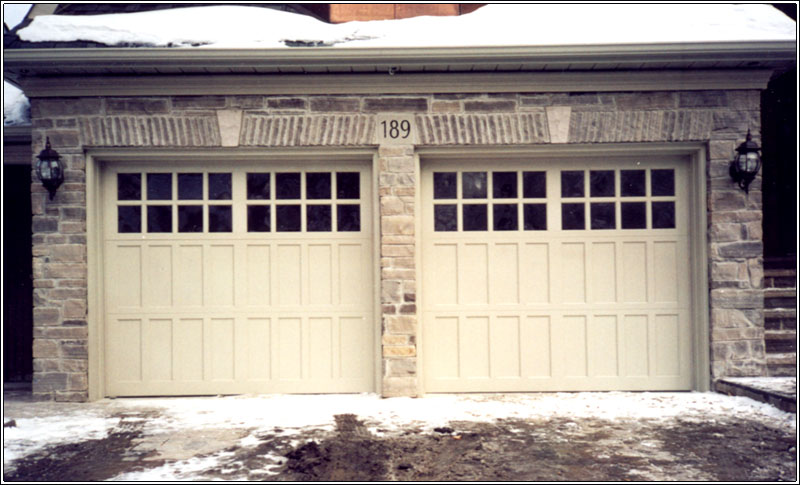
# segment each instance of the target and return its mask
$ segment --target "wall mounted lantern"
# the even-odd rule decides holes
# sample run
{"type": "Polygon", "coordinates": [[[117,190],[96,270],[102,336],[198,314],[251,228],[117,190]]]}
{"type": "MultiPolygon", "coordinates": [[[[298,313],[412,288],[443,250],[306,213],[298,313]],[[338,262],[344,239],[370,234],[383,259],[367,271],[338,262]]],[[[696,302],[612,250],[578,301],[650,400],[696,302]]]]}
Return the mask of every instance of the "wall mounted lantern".
{"type": "Polygon", "coordinates": [[[733,161],[731,162],[729,171],[733,180],[747,193],[749,184],[754,180],[760,168],[761,160],[759,153],[760,147],[753,141],[749,129],[745,141],[736,148],[736,154],[733,161]]]}
{"type": "Polygon", "coordinates": [[[36,164],[36,173],[43,186],[49,191],[51,201],[53,199],[58,188],[64,182],[64,175],[63,164],[60,160],[60,154],[51,148],[49,137],[46,140],[46,145],[45,149],[41,151],[37,157],[39,159],[36,164]]]}

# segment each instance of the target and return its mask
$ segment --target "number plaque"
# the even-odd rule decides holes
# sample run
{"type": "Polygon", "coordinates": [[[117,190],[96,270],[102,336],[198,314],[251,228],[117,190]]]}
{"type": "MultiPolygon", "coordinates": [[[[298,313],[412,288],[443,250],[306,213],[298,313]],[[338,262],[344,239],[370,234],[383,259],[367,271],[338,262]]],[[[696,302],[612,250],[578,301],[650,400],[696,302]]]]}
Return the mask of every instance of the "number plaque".
{"type": "Polygon", "coordinates": [[[405,114],[385,114],[376,116],[375,135],[376,143],[382,145],[403,145],[416,143],[416,128],[413,115],[405,114]]]}

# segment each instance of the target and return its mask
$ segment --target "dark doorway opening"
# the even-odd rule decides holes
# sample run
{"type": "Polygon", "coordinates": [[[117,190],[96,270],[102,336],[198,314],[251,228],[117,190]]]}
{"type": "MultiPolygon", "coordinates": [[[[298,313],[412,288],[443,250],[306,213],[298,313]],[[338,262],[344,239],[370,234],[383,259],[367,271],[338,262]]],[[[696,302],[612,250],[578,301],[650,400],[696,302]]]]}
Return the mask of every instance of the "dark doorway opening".
{"type": "Polygon", "coordinates": [[[32,274],[31,202],[31,167],[27,165],[4,165],[3,170],[3,361],[3,377],[4,383],[30,382],[32,378],[33,363],[32,352],[33,329],[32,274]]]}
{"type": "Polygon", "coordinates": [[[796,147],[797,125],[797,73],[795,68],[773,78],[761,96],[762,108],[763,199],[763,236],[765,265],[770,266],[792,268],[796,266],[797,246],[797,151],[796,147]]]}

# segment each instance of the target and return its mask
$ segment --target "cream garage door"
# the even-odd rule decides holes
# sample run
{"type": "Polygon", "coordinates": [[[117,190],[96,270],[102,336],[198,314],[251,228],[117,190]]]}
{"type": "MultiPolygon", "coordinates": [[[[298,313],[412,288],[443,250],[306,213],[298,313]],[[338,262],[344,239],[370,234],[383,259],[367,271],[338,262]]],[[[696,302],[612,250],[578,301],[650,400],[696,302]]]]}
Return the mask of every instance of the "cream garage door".
{"type": "Polygon", "coordinates": [[[233,393],[269,393],[360,392],[373,390],[374,341],[370,172],[363,164],[339,163],[314,166],[194,164],[190,166],[159,164],[108,164],[103,173],[104,370],[107,395],[179,395],[233,393]]]}
{"type": "Polygon", "coordinates": [[[682,390],[691,388],[691,345],[687,163],[682,160],[649,158],[606,161],[583,159],[467,163],[437,162],[423,165],[422,186],[423,285],[422,306],[425,391],[429,392],[458,392],[560,390],[682,390]]]}

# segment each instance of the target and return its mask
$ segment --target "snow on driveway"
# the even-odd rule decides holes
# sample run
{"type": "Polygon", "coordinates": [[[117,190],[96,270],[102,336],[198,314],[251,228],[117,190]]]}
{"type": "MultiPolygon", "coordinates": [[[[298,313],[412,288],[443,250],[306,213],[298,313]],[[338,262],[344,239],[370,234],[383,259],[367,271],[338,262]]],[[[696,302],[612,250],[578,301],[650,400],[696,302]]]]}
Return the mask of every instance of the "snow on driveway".
{"type": "Polygon", "coordinates": [[[590,417],[605,419],[671,419],[676,417],[704,420],[736,415],[780,426],[795,426],[795,415],[747,398],[726,396],[714,393],[650,393],[607,392],[603,393],[487,394],[449,395],[429,395],[423,398],[397,398],[383,399],[374,394],[334,395],[273,395],[206,398],[130,399],[113,401],[115,406],[129,411],[138,407],[159,409],[161,416],[147,425],[161,429],[211,426],[268,429],[275,427],[286,429],[313,427],[333,429],[335,414],[355,414],[372,428],[379,428],[392,432],[414,424],[426,429],[442,426],[451,421],[488,421],[501,418],[529,419],[559,417],[577,418],[590,417]]]}
{"type": "MultiPolygon", "coordinates": [[[[505,419],[598,418],[608,420],[684,421],[711,422],[741,419],[760,422],[769,427],[796,430],[796,416],[747,398],[708,393],[607,392],[603,393],[567,393],[432,395],[421,398],[397,398],[383,399],[374,394],[338,395],[250,395],[219,397],[106,399],[92,403],[64,406],[65,411],[53,413],[54,406],[50,403],[5,403],[5,422],[14,418],[17,426],[4,428],[4,465],[48,445],[69,443],[107,436],[123,419],[132,420],[137,415],[147,414],[141,428],[144,435],[173,436],[209,429],[240,430],[232,444],[244,447],[258,445],[260,435],[279,429],[282,436],[289,437],[313,430],[330,431],[334,429],[336,415],[354,414],[377,436],[395,434],[412,427],[426,432],[454,421],[483,422],[505,419]],[[37,406],[46,411],[37,416],[37,406]]],[[[221,451],[203,457],[172,461],[158,468],[116,477],[127,480],[184,478],[191,477],[193,472],[213,466],[226,452],[221,451]]]]}

